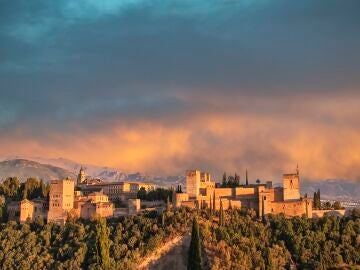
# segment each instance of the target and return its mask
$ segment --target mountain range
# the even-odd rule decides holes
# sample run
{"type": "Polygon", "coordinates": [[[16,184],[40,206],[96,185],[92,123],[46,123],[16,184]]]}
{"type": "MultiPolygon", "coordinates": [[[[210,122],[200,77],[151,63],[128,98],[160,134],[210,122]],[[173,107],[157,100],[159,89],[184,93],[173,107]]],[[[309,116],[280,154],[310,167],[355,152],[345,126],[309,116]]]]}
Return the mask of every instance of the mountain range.
{"type": "Polygon", "coordinates": [[[23,181],[30,177],[36,177],[45,181],[70,177],[75,179],[81,167],[83,167],[87,175],[93,178],[99,178],[105,181],[126,181],[149,182],[164,187],[173,185],[184,184],[185,180],[185,176],[166,176],[148,175],[138,172],[126,173],[117,169],[104,166],[100,166],[88,164],[82,164],[68,159],[60,158],[48,158],[21,156],[10,156],[0,159],[0,180],[10,176],[16,176],[23,181]]]}
{"type": "MultiPolygon", "coordinates": [[[[99,166],[88,164],[82,164],[68,159],[60,158],[51,158],[16,156],[11,156],[0,159],[0,180],[4,179],[10,176],[16,176],[23,181],[30,177],[36,177],[45,181],[56,179],[62,179],[68,177],[75,179],[81,167],[83,167],[88,175],[94,178],[99,178],[105,181],[127,181],[148,182],[153,183],[159,186],[169,187],[170,186],[185,185],[185,175],[165,176],[147,175],[139,172],[129,173],[121,171],[117,169],[104,166],[99,166]]],[[[326,180],[322,181],[302,181],[301,186],[301,194],[307,193],[310,198],[316,190],[320,189],[322,198],[324,199],[343,200],[360,200],[360,184],[355,182],[351,182],[343,180],[326,180]]]]}

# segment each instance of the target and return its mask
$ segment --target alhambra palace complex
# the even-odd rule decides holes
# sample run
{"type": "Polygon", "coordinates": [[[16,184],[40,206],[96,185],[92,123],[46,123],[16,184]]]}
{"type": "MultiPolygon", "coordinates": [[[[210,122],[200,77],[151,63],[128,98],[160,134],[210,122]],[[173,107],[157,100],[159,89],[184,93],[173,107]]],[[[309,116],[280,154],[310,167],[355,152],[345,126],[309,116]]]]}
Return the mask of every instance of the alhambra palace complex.
{"type": "MultiPolygon", "coordinates": [[[[140,211],[140,201],[137,197],[137,192],[142,188],[148,191],[155,189],[154,185],[143,183],[121,182],[104,182],[99,179],[88,179],[81,167],[76,184],[72,179],[54,180],[50,181],[50,192],[48,201],[44,199],[25,200],[9,203],[8,208],[9,220],[24,222],[29,219],[33,220],[40,216],[48,221],[64,224],[69,216],[87,219],[98,216],[103,217],[111,217],[123,215],[137,215],[140,211]],[[128,208],[114,208],[114,202],[118,200],[127,203],[128,208]]],[[[246,178],[246,184],[238,187],[228,188],[219,187],[211,179],[210,174],[196,170],[187,170],[186,175],[186,192],[173,192],[173,207],[178,208],[182,206],[193,208],[205,208],[214,205],[216,209],[220,209],[220,204],[226,209],[231,208],[251,208],[255,210],[260,218],[269,214],[278,214],[282,213],[290,217],[304,215],[309,218],[313,216],[312,205],[312,199],[300,196],[300,178],[298,168],[295,174],[283,174],[283,187],[273,187],[270,181],[263,184],[249,184],[246,178]]]]}
{"type": "MultiPolygon", "coordinates": [[[[271,180],[263,184],[247,184],[239,187],[229,188],[220,188],[216,187],[215,183],[211,181],[210,174],[196,170],[190,170],[186,172],[186,183],[187,193],[175,193],[173,197],[173,202],[175,207],[185,206],[192,207],[210,207],[211,202],[215,205],[215,209],[219,209],[221,204],[225,210],[231,207],[244,208],[251,208],[255,210],[259,217],[270,214],[283,214],[290,217],[295,216],[300,216],[304,215],[310,218],[312,217],[312,199],[308,198],[302,198],[300,194],[300,182],[299,172],[298,168],[295,174],[283,174],[283,187],[273,187],[271,180]]],[[[248,178],[245,182],[248,183],[248,178]]]]}

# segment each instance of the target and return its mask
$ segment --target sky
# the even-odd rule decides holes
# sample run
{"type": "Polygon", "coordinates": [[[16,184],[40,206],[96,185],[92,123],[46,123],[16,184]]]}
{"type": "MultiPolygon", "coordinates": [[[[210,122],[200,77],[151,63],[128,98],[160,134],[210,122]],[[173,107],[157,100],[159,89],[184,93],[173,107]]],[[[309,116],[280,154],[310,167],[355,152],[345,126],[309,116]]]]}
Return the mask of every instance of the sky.
{"type": "Polygon", "coordinates": [[[110,166],[124,170],[163,175],[183,174],[187,168],[198,168],[219,175],[223,172],[244,174],[246,167],[254,178],[280,179],[282,173],[293,172],[298,164],[303,177],[310,180],[340,179],[360,182],[360,50],[360,2],[356,0],[341,1],[325,0],[284,1],[256,0],[158,0],[106,0],[20,1],[0,1],[0,156],[20,155],[69,158],[79,162],[110,166]]]}

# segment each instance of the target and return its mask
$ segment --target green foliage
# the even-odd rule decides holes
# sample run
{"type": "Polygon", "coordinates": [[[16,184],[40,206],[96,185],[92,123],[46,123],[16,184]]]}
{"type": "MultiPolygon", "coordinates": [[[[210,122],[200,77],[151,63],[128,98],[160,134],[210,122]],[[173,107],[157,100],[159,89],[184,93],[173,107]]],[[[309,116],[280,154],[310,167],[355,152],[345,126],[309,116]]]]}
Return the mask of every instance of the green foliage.
{"type": "Polygon", "coordinates": [[[109,229],[106,224],[106,219],[104,218],[98,218],[96,222],[96,236],[97,258],[97,262],[101,267],[101,268],[106,270],[110,268],[110,261],[109,250],[110,246],[109,235],[109,229]]]}
{"type": "Polygon", "coordinates": [[[335,201],[333,205],[333,207],[335,210],[339,210],[342,209],[341,203],[339,201],[335,201]]]}
{"type": "Polygon", "coordinates": [[[233,177],[231,174],[230,176],[226,177],[226,173],[223,174],[223,175],[221,187],[225,188],[226,187],[239,187],[240,185],[240,177],[236,172],[233,177]]]}
{"type": "Polygon", "coordinates": [[[360,217],[356,216],[340,218],[331,216],[327,216],[320,219],[310,219],[299,217],[288,219],[281,215],[269,217],[269,220],[265,223],[259,221],[250,210],[242,210],[235,209],[225,211],[227,218],[232,220],[225,226],[219,226],[215,223],[204,225],[203,232],[203,244],[208,256],[209,266],[213,269],[286,269],[295,264],[298,269],[327,269],[345,264],[351,266],[360,264],[360,217]]]}
{"type": "Polygon", "coordinates": [[[4,195],[6,199],[11,200],[31,199],[38,198],[46,198],[49,193],[49,185],[45,185],[43,181],[35,178],[28,178],[24,183],[20,183],[19,179],[15,177],[8,177],[4,182],[0,184],[0,195],[4,195]]]}
{"type": "Polygon", "coordinates": [[[154,190],[146,191],[145,188],[141,187],[137,194],[137,198],[143,200],[150,201],[161,200],[165,202],[166,202],[167,198],[172,198],[172,192],[174,192],[170,189],[158,188],[154,190]]]}
{"type": "Polygon", "coordinates": [[[313,201],[313,205],[314,209],[321,209],[321,201],[320,194],[320,190],[319,188],[317,192],[314,192],[313,201]]]}
{"type": "Polygon", "coordinates": [[[220,200],[220,204],[219,219],[219,224],[220,226],[224,226],[224,212],[223,207],[222,200],[220,200]]]}
{"type": "Polygon", "coordinates": [[[188,255],[188,262],[187,269],[190,270],[201,270],[202,268],[201,248],[200,237],[198,222],[196,218],[194,218],[193,221],[191,236],[191,240],[188,255]]]}
{"type": "Polygon", "coordinates": [[[164,213],[164,227],[161,217],[144,214],[140,216],[111,219],[106,222],[104,219],[84,221],[80,220],[67,222],[65,226],[54,224],[44,224],[43,220],[39,219],[32,223],[22,225],[12,222],[0,224],[0,265],[2,270],[19,269],[122,269],[136,269],[142,257],[157,249],[164,241],[177,233],[185,232],[190,225],[192,213],[184,207],[175,212],[164,213]]]}
{"type": "Polygon", "coordinates": [[[4,195],[5,197],[6,198],[15,199],[20,199],[21,196],[20,191],[20,182],[18,178],[16,177],[8,177],[7,179],[0,184],[0,195],[4,195]]]}

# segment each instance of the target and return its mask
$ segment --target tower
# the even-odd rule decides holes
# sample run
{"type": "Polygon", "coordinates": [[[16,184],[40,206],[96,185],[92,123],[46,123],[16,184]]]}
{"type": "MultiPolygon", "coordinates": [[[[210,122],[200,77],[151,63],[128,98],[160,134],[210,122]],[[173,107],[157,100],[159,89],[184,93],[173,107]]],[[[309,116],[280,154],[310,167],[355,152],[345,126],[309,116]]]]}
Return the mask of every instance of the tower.
{"type": "Polygon", "coordinates": [[[248,171],[246,169],[246,186],[248,186],[248,171]]]}
{"type": "Polygon", "coordinates": [[[83,184],[84,183],[86,179],[86,175],[84,170],[82,166],[81,166],[77,179],[77,185],[83,184]]]}
{"type": "Polygon", "coordinates": [[[73,209],[74,199],[74,182],[70,179],[66,179],[62,180],[52,180],[50,183],[49,205],[48,218],[48,222],[58,222],[63,223],[67,217],[67,213],[73,209]]]}
{"type": "Polygon", "coordinates": [[[197,170],[190,170],[186,171],[186,190],[190,198],[197,198],[199,194],[200,186],[200,177],[201,172],[197,170]]]}
{"type": "Polygon", "coordinates": [[[283,177],[283,186],[284,190],[283,197],[284,195],[284,200],[296,200],[300,199],[300,179],[298,165],[295,174],[284,174],[283,177]]]}

